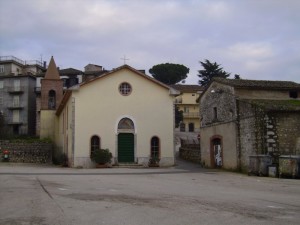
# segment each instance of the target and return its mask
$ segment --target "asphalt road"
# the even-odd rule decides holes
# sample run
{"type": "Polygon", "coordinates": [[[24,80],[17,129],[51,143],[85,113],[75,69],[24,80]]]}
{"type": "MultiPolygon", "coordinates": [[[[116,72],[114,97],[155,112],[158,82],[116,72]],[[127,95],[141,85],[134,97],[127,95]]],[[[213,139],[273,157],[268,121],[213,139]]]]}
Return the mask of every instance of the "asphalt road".
{"type": "Polygon", "coordinates": [[[42,166],[26,164],[8,164],[0,163],[0,225],[7,225],[53,225],[60,224],[91,225],[95,224],[128,225],[136,225],[161,224],[165,225],[218,224],[255,224],[259,225],[270,224],[299,224],[300,218],[300,180],[257,177],[215,170],[202,169],[197,165],[183,162],[179,162],[179,166],[171,168],[149,168],[131,169],[123,168],[101,169],[80,169],[62,168],[51,166],[42,166]]]}

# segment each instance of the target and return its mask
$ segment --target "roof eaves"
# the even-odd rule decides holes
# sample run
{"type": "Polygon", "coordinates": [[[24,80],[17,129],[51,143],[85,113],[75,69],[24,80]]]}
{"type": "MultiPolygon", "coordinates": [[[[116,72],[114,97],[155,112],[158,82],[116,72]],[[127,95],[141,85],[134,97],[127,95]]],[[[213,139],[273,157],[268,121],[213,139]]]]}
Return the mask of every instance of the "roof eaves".
{"type": "Polygon", "coordinates": [[[81,86],[83,86],[92,82],[96,80],[101,79],[111,74],[126,68],[135,73],[136,73],[141,76],[163,87],[170,90],[170,88],[169,86],[158,81],[135,69],[126,64],[123,65],[108,72],[103,74],[104,75],[99,76],[85,82],[81,83],[80,87],[81,86]]]}
{"type": "Polygon", "coordinates": [[[56,114],[58,117],[63,110],[67,102],[71,96],[72,94],[72,90],[67,90],[64,95],[62,100],[61,101],[59,106],[57,110],[56,109],[56,114]]]}

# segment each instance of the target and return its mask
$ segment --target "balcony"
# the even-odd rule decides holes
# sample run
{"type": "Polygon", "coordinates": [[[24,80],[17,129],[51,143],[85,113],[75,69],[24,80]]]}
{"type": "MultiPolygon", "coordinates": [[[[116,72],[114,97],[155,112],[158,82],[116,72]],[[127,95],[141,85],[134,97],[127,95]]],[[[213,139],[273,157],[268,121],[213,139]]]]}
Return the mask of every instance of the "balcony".
{"type": "Polygon", "coordinates": [[[199,118],[199,112],[183,112],[183,117],[186,118],[199,118]]]}
{"type": "Polygon", "coordinates": [[[37,65],[41,67],[44,67],[43,62],[38,60],[30,60],[24,61],[16,57],[12,56],[0,56],[0,62],[14,61],[15,62],[19,64],[24,66],[25,65],[37,65]]]}
{"type": "Polygon", "coordinates": [[[175,100],[175,104],[181,104],[182,103],[182,99],[180,98],[176,98],[175,100]]]}
{"type": "Polygon", "coordinates": [[[25,87],[21,86],[15,86],[17,87],[12,87],[8,88],[8,92],[11,94],[20,94],[24,93],[25,87]]]}
{"type": "Polygon", "coordinates": [[[37,65],[41,67],[45,67],[44,66],[42,61],[34,60],[27,60],[26,62],[25,60],[25,65],[37,65]]]}
{"type": "Polygon", "coordinates": [[[40,94],[41,92],[41,87],[36,87],[35,86],[34,91],[36,94],[40,94]]]}
{"type": "Polygon", "coordinates": [[[25,63],[23,60],[16,58],[18,57],[10,56],[1,56],[0,59],[1,62],[10,61],[14,61],[22,65],[26,64],[25,63]]]}
{"type": "Polygon", "coordinates": [[[8,122],[8,125],[22,125],[23,123],[24,122],[19,122],[21,121],[17,122],[13,121],[14,122],[8,122]]]}
{"type": "Polygon", "coordinates": [[[23,109],[25,107],[20,105],[21,104],[14,103],[16,104],[12,104],[12,105],[7,107],[8,109],[13,110],[23,109]]]}

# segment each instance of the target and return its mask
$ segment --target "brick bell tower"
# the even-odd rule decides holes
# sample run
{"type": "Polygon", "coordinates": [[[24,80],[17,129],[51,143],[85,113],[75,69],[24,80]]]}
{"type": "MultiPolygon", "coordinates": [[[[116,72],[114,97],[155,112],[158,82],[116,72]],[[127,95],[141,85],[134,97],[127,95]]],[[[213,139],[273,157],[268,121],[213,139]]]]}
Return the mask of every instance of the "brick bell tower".
{"type": "Polygon", "coordinates": [[[60,76],[54,60],[53,56],[52,56],[47,70],[45,76],[41,81],[41,109],[40,114],[40,138],[49,138],[54,140],[55,134],[55,114],[58,107],[62,99],[63,95],[63,82],[60,78],[60,76]]]}

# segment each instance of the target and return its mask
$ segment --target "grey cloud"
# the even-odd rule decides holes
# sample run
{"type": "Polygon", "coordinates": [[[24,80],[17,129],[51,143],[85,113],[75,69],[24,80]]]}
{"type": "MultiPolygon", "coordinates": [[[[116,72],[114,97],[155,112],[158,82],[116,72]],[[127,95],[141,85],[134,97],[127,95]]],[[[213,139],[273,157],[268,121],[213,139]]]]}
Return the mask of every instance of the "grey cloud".
{"type": "Polygon", "coordinates": [[[300,31],[298,23],[300,19],[300,2],[291,0],[217,0],[213,1],[197,0],[169,0],[165,1],[151,0],[118,0],[113,1],[103,0],[72,1],[46,0],[0,0],[0,7],[0,55],[14,55],[21,58],[29,59],[39,58],[42,53],[45,60],[49,60],[50,56],[54,55],[58,65],[82,69],[88,63],[100,64],[109,69],[123,64],[120,58],[125,54],[131,59],[127,62],[134,67],[147,70],[157,63],[171,62],[183,64],[190,68],[188,83],[198,83],[197,71],[200,67],[199,60],[209,59],[221,64],[227,72],[242,74],[242,78],[256,79],[293,80],[300,83],[299,69],[300,53],[299,49],[300,31]]]}

